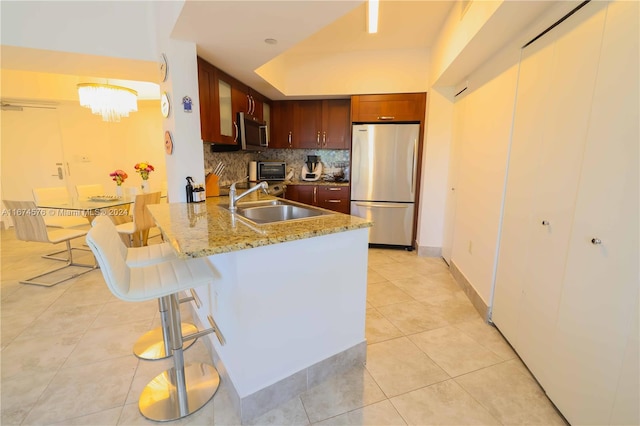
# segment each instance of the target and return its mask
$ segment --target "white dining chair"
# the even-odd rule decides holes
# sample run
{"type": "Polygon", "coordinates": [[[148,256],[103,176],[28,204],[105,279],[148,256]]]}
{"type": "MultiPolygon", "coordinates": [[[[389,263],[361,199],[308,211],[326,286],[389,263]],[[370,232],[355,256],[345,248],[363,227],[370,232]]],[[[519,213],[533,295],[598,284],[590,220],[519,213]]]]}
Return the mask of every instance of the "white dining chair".
{"type": "Polygon", "coordinates": [[[63,242],[66,244],[67,259],[65,265],[19,282],[23,284],[30,284],[50,287],[89,272],[98,266],[94,263],[93,265],[74,262],[71,240],[86,236],[87,231],[80,229],[66,229],[62,228],[54,229],[48,228],[45,223],[42,215],[38,214],[24,214],[28,212],[37,212],[38,210],[33,201],[21,201],[3,200],[5,207],[12,213],[11,217],[17,238],[22,241],[47,243],[56,244],[63,242]],[[78,267],[83,268],[79,271],[77,270],[68,275],[62,275],[57,272],[70,267],[78,267]],[[53,282],[46,281],[45,278],[55,273],[53,282]]]}
{"type": "Polygon", "coordinates": [[[155,227],[155,223],[150,213],[146,207],[149,204],[158,204],[160,201],[160,192],[152,192],[154,193],[141,194],[137,195],[133,204],[132,221],[120,224],[116,226],[118,232],[128,237],[129,247],[139,246],[143,246],[147,245],[148,234],[151,228],[155,227]]]}
{"type": "Polygon", "coordinates": [[[94,196],[105,195],[105,190],[103,184],[88,184],[86,185],[76,185],[76,191],[79,199],[85,199],[94,196]]]}
{"type": "MultiPolygon", "coordinates": [[[[65,210],[47,210],[44,219],[46,226],[57,228],[64,228],[83,227],[88,228],[89,223],[87,219],[78,216],[59,214],[65,210]]],[[[46,203],[53,202],[68,201],[70,196],[66,187],[47,187],[45,188],[34,188],[32,191],[35,203],[39,208],[46,207],[46,203]]]]}

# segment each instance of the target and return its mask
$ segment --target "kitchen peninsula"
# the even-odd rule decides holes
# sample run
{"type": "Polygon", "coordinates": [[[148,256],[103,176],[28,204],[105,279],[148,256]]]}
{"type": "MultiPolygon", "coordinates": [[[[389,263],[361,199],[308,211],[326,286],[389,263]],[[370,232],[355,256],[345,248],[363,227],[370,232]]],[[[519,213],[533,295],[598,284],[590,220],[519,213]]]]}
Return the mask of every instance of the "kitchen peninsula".
{"type": "MultiPolygon", "coordinates": [[[[199,305],[191,304],[200,329],[209,328],[209,315],[217,325],[221,335],[209,334],[203,338],[223,379],[229,380],[235,393],[231,399],[244,422],[266,412],[322,382],[329,375],[343,371],[356,364],[363,364],[366,356],[365,325],[368,232],[372,223],[361,218],[333,212],[318,217],[260,225],[250,222],[227,210],[228,197],[211,197],[204,203],[186,203],[160,204],[148,206],[166,241],[170,242],[179,257],[208,257],[214,269],[213,284],[194,289],[199,305]]],[[[241,203],[275,198],[255,192],[242,199],[241,203]]]]}

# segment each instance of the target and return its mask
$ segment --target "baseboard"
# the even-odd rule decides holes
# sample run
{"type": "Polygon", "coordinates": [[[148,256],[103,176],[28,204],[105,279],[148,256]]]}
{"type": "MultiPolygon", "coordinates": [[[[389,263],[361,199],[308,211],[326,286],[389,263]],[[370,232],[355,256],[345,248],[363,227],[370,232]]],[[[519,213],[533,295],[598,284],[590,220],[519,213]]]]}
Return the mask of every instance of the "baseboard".
{"type": "Polygon", "coordinates": [[[421,257],[435,257],[439,258],[442,257],[442,247],[441,247],[440,247],[418,246],[417,255],[421,257]]]}
{"type": "MultiPolygon", "coordinates": [[[[229,398],[227,402],[231,404],[241,420],[243,424],[277,407],[310,389],[331,376],[342,373],[357,365],[365,365],[367,345],[364,341],[289,376],[250,395],[241,397],[235,388],[222,361],[216,351],[211,339],[206,337],[201,339],[204,343],[222,380],[229,384],[229,398]]],[[[192,306],[190,306],[193,312],[193,318],[200,331],[210,326],[201,323],[192,306]]]]}
{"type": "Polygon", "coordinates": [[[464,275],[457,267],[454,261],[451,261],[449,269],[454,279],[460,287],[463,290],[474,307],[485,321],[488,322],[489,318],[489,309],[487,305],[464,275]]]}

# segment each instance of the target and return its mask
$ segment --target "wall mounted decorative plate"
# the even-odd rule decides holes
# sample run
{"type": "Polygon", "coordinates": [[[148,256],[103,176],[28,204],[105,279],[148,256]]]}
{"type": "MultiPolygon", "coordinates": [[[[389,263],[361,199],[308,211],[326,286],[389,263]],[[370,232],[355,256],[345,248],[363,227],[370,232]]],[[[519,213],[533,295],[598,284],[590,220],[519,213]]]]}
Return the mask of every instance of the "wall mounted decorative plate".
{"type": "Polygon", "coordinates": [[[165,150],[168,155],[171,155],[173,151],[173,144],[172,137],[170,131],[165,131],[164,143],[165,145],[165,150]]]}
{"type": "Polygon", "coordinates": [[[161,82],[165,82],[167,78],[168,74],[168,63],[166,55],[163,52],[160,57],[159,65],[160,75],[160,80],[161,82]]]}
{"type": "Polygon", "coordinates": [[[164,91],[161,97],[161,110],[163,117],[167,118],[169,116],[170,112],[170,103],[168,95],[168,94],[164,91]]]}

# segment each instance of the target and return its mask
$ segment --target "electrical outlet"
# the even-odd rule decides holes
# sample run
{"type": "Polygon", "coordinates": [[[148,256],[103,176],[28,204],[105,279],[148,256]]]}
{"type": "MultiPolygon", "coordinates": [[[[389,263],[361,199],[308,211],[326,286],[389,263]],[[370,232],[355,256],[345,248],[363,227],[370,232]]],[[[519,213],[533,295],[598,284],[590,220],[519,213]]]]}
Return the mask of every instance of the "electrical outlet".
{"type": "Polygon", "coordinates": [[[472,254],[472,242],[473,241],[469,240],[468,245],[468,250],[469,254],[472,254]]]}

